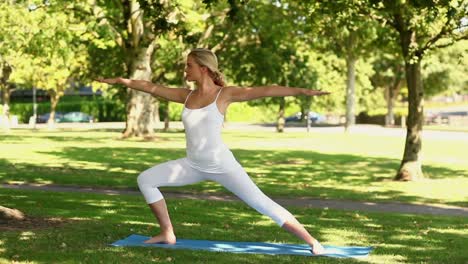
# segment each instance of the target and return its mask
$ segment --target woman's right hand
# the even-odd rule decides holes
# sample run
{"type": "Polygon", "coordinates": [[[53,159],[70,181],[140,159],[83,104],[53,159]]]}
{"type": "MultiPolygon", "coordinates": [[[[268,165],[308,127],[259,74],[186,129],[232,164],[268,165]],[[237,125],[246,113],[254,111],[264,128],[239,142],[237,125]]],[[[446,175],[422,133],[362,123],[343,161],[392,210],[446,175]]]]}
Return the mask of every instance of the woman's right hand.
{"type": "Polygon", "coordinates": [[[96,78],[95,80],[99,82],[110,84],[116,84],[120,83],[120,82],[122,78],[120,77],[116,77],[118,78],[96,78]]]}

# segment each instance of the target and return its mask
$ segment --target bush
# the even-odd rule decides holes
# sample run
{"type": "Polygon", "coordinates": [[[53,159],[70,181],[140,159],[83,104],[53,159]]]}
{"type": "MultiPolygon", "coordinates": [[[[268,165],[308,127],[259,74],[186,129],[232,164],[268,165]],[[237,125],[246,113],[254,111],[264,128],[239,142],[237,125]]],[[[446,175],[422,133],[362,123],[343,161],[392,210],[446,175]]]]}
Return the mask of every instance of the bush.
{"type": "MultiPolygon", "coordinates": [[[[93,116],[99,122],[120,122],[126,120],[125,104],[119,101],[98,97],[64,96],[58,103],[56,111],[65,113],[72,112],[83,112],[93,116]]],[[[231,104],[226,114],[226,121],[231,122],[275,122],[277,118],[277,114],[278,106],[250,106],[247,102],[231,104]]],[[[13,102],[10,106],[10,113],[18,116],[19,122],[26,123],[33,114],[33,104],[30,102],[13,102]]],[[[170,121],[181,121],[181,115],[183,108],[183,104],[173,103],[169,103],[169,113],[170,121]]],[[[37,114],[40,115],[50,112],[50,102],[37,102],[37,114]]],[[[299,110],[298,106],[294,104],[290,104],[286,110],[286,116],[291,115],[299,110]]],[[[161,101],[159,111],[160,115],[160,119],[164,120],[166,103],[167,102],[161,101]]]]}
{"type": "MultiPolygon", "coordinates": [[[[125,105],[119,102],[110,100],[111,99],[98,98],[91,100],[75,98],[74,100],[67,99],[59,102],[57,106],[56,111],[65,113],[70,112],[83,112],[92,115],[98,122],[121,121],[125,121],[125,105]]],[[[33,103],[12,103],[10,106],[10,113],[18,116],[19,122],[26,123],[33,114],[33,103]]],[[[37,104],[37,114],[40,115],[50,112],[50,102],[41,102],[37,104]]]]}
{"type": "MultiPolygon", "coordinates": [[[[257,106],[251,106],[245,102],[243,103],[237,103],[230,105],[226,114],[226,121],[233,122],[275,122],[277,117],[277,107],[257,106]]],[[[170,121],[181,121],[181,115],[183,108],[183,104],[173,103],[169,103],[169,113],[170,121]]],[[[161,122],[165,116],[165,109],[167,102],[161,101],[159,111],[161,122]]],[[[298,111],[298,107],[291,107],[287,109],[286,114],[289,115],[298,111]]]]}
{"type": "MultiPolygon", "coordinates": [[[[361,112],[356,118],[356,124],[368,124],[385,125],[385,121],[386,115],[381,115],[383,114],[377,115],[369,115],[365,112],[361,112]]],[[[397,126],[401,126],[401,119],[402,115],[398,113],[395,113],[394,116],[395,125],[397,126]]]]}

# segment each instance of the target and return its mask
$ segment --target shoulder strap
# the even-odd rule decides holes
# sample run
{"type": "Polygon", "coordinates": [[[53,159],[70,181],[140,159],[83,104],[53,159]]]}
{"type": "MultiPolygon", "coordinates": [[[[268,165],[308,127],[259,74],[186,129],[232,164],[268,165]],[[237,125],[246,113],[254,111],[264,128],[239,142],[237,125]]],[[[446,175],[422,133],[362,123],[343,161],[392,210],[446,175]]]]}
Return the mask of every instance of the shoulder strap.
{"type": "Polygon", "coordinates": [[[221,87],[215,99],[215,103],[216,102],[220,94],[223,89],[223,87],[221,87]]]}
{"type": "Polygon", "coordinates": [[[191,90],[187,96],[185,100],[184,105],[185,106],[188,99],[191,94],[194,90],[191,90]]]}

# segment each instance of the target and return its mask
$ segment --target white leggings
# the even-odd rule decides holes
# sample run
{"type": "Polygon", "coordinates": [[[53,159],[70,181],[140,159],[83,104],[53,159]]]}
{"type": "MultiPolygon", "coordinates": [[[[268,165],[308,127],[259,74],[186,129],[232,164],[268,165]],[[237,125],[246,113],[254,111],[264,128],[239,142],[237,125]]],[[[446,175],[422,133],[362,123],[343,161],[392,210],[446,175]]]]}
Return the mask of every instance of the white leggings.
{"type": "Polygon", "coordinates": [[[254,183],[240,165],[225,173],[208,173],[200,171],[191,167],[186,158],[176,159],[155,166],[141,173],[137,179],[139,188],[144,196],[147,203],[152,204],[164,198],[158,188],[164,186],[179,186],[193,184],[205,180],[211,180],[219,183],[237,196],[242,200],[259,212],[270,217],[281,227],[286,221],[298,223],[291,213],[265,195],[254,183]]]}

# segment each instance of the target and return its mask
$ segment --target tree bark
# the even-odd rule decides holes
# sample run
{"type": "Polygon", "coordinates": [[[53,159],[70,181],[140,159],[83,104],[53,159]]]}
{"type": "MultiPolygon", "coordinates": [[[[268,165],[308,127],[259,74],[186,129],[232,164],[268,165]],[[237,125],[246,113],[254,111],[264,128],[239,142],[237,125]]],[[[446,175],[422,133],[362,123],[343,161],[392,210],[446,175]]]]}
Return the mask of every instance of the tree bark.
{"type": "Polygon", "coordinates": [[[385,87],[385,97],[387,104],[387,112],[385,120],[385,125],[388,126],[395,126],[394,107],[395,103],[401,88],[402,82],[401,72],[403,67],[400,65],[396,65],[394,69],[394,73],[393,82],[385,87]]]}
{"type": "Polygon", "coordinates": [[[403,157],[395,179],[395,180],[410,181],[423,178],[422,168],[419,154],[422,147],[422,139],[421,139],[423,120],[423,85],[421,79],[421,64],[422,54],[418,47],[416,32],[408,28],[408,24],[398,12],[395,16],[395,20],[400,37],[400,44],[405,62],[405,73],[408,89],[408,117],[406,121],[407,132],[403,157]]]}
{"type": "Polygon", "coordinates": [[[168,101],[165,106],[165,110],[164,123],[164,131],[168,131],[170,126],[170,102],[168,101]]]}
{"type": "Polygon", "coordinates": [[[284,114],[285,112],[285,99],[286,98],[282,97],[278,99],[280,100],[280,102],[279,107],[277,125],[277,132],[281,133],[284,132],[285,122],[284,114]]]}
{"type": "Polygon", "coordinates": [[[8,81],[10,76],[12,72],[12,68],[11,67],[7,62],[3,62],[1,66],[0,64],[2,70],[2,74],[0,80],[0,84],[2,92],[3,112],[1,113],[3,117],[3,122],[6,129],[9,130],[10,126],[9,114],[10,94],[11,92],[9,88],[8,81]]]}
{"type": "Polygon", "coordinates": [[[394,102],[392,97],[393,97],[392,87],[388,86],[385,86],[385,98],[387,102],[387,112],[385,118],[385,126],[392,126],[395,124],[394,119],[394,102]]]}
{"type": "MultiPolygon", "coordinates": [[[[128,20],[131,35],[127,39],[128,43],[127,47],[131,47],[127,63],[130,78],[134,79],[151,81],[152,77],[151,62],[152,55],[154,51],[154,36],[148,27],[143,21],[143,11],[137,1],[128,2],[129,7],[128,20]]],[[[129,95],[126,108],[127,114],[126,127],[122,135],[123,138],[134,137],[142,137],[146,139],[154,139],[154,130],[159,119],[158,106],[158,101],[152,95],[138,91],[129,89],[129,95]]]]}
{"type": "Polygon", "coordinates": [[[385,120],[385,125],[388,126],[394,126],[395,124],[394,108],[397,97],[400,90],[401,84],[401,79],[397,76],[395,76],[395,79],[392,85],[390,85],[386,86],[385,91],[385,98],[387,102],[387,112],[385,120]]]}
{"type": "Polygon", "coordinates": [[[48,125],[54,125],[55,123],[55,118],[56,108],[60,99],[61,95],[61,93],[54,90],[49,90],[50,100],[51,104],[50,109],[50,114],[49,118],[47,122],[48,125]]]}
{"type": "Polygon", "coordinates": [[[406,125],[407,131],[404,154],[400,167],[394,180],[399,180],[408,181],[423,178],[422,168],[419,154],[422,147],[422,142],[421,138],[423,121],[423,86],[421,80],[421,61],[420,59],[416,62],[409,61],[405,63],[405,67],[408,90],[408,116],[406,125]]]}
{"type": "Polygon", "coordinates": [[[9,221],[11,220],[20,221],[25,219],[25,214],[20,211],[16,209],[8,208],[9,207],[0,206],[0,221],[9,221]]]}
{"type": "Polygon", "coordinates": [[[354,47],[355,41],[353,32],[352,34],[351,32],[348,41],[346,62],[347,66],[347,70],[346,93],[346,112],[345,131],[347,131],[351,126],[355,125],[355,65],[357,60],[354,54],[354,47]]]}
{"type": "MultiPolygon", "coordinates": [[[[154,130],[156,126],[156,123],[159,118],[158,107],[158,102],[152,95],[134,90],[130,90],[130,98],[127,103],[127,114],[126,127],[122,136],[126,138],[134,136],[139,137],[143,137],[146,139],[150,139],[154,138],[154,130]]],[[[130,78],[135,79],[151,81],[151,75],[152,73],[150,65],[151,56],[152,56],[154,48],[153,44],[151,44],[147,47],[141,47],[137,49],[136,55],[132,65],[130,78]]]]}

